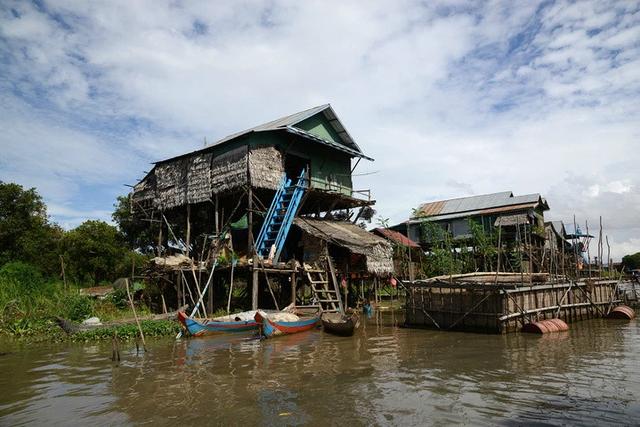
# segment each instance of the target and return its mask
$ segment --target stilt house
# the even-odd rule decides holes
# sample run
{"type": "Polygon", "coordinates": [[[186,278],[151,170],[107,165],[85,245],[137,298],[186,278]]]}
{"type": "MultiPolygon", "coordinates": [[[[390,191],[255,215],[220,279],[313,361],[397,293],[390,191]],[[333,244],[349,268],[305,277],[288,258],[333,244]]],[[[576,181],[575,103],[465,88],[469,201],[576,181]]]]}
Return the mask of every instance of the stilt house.
{"type": "MultiPolygon", "coordinates": [[[[130,197],[132,208],[137,218],[147,221],[157,237],[156,245],[158,254],[153,271],[155,279],[163,283],[163,292],[174,293],[179,305],[191,302],[188,294],[197,295],[206,286],[209,275],[213,290],[205,299],[208,310],[219,309],[229,301],[238,306],[280,306],[290,302],[299,304],[328,299],[316,286],[334,290],[334,299],[340,281],[347,290],[351,279],[387,274],[392,271],[391,248],[385,240],[372,235],[354,224],[375,203],[368,190],[353,189],[352,172],[362,159],[374,161],[363,153],[330,106],[326,104],[290,115],[231,135],[201,149],[157,162],[149,173],[134,187],[130,197]],[[236,289],[230,289],[234,280],[230,270],[235,270],[236,289]],[[178,255],[167,262],[172,252],[178,255]]],[[[333,301],[330,308],[342,307],[342,301],[333,301]]]]}

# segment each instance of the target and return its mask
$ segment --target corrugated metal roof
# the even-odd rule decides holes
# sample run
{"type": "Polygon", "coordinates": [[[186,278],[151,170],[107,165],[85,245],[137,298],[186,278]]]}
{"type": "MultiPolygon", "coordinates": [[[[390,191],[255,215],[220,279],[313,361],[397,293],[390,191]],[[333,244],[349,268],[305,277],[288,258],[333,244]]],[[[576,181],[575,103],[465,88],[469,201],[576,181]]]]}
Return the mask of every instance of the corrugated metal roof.
{"type": "Polygon", "coordinates": [[[536,203],[525,203],[516,205],[504,206],[493,208],[462,212],[424,217],[415,218],[407,222],[410,223],[419,223],[427,219],[431,221],[439,221],[460,218],[466,218],[471,216],[486,215],[497,213],[510,212],[535,207],[536,203]]]}
{"type": "Polygon", "coordinates": [[[546,209],[549,209],[545,199],[536,193],[514,197],[511,191],[495,193],[466,197],[433,202],[423,204],[418,209],[418,217],[430,217],[450,214],[467,213],[469,214],[474,211],[513,205],[536,203],[541,202],[546,209]]]}
{"type": "Polygon", "coordinates": [[[410,247],[419,248],[420,246],[415,242],[399,232],[386,228],[377,228],[371,231],[383,237],[405,246],[410,247]]]}
{"type": "Polygon", "coordinates": [[[286,129],[288,132],[303,136],[310,139],[314,140],[320,143],[331,147],[338,150],[349,154],[355,157],[360,157],[369,160],[373,161],[374,159],[364,155],[342,144],[331,141],[325,140],[314,135],[299,128],[291,126],[287,126],[286,129]]]}
{"type": "Polygon", "coordinates": [[[227,136],[201,149],[197,150],[157,162],[160,163],[179,158],[183,156],[190,155],[207,150],[251,133],[282,130],[291,132],[347,153],[354,157],[359,157],[373,161],[374,159],[363,154],[360,148],[351,137],[338,118],[330,104],[325,104],[270,121],[236,133],[227,136]],[[322,112],[325,117],[340,137],[342,144],[320,138],[295,126],[306,119],[322,112]]]}
{"type": "Polygon", "coordinates": [[[563,237],[567,235],[566,230],[563,221],[549,221],[548,223],[552,226],[554,230],[558,235],[563,237]]]}
{"type": "Polygon", "coordinates": [[[241,136],[253,132],[275,130],[288,127],[298,123],[330,107],[329,103],[306,110],[302,111],[276,119],[253,127],[227,136],[209,145],[210,146],[217,146],[241,136]]]}

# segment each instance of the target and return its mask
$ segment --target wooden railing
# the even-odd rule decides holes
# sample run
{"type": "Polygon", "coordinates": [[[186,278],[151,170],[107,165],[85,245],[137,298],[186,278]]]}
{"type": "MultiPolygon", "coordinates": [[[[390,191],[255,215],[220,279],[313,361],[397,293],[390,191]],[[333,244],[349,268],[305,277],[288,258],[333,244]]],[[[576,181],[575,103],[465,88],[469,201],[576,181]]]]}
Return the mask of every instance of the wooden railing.
{"type": "Polygon", "coordinates": [[[337,183],[328,181],[312,177],[311,176],[310,181],[311,184],[310,187],[326,191],[334,192],[346,195],[363,200],[371,201],[371,192],[369,189],[363,190],[354,190],[350,187],[337,183]]]}

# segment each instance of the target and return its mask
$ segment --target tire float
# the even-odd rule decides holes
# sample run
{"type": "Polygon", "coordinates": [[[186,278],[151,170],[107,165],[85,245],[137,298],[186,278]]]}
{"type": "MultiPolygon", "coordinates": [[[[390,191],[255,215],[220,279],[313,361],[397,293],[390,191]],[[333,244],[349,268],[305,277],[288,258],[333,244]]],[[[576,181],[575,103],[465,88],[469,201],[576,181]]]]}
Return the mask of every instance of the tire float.
{"type": "Polygon", "coordinates": [[[530,323],[523,326],[522,332],[529,333],[533,333],[542,334],[554,332],[563,332],[569,330],[569,326],[564,321],[560,319],[554,318],[530,323]]]}

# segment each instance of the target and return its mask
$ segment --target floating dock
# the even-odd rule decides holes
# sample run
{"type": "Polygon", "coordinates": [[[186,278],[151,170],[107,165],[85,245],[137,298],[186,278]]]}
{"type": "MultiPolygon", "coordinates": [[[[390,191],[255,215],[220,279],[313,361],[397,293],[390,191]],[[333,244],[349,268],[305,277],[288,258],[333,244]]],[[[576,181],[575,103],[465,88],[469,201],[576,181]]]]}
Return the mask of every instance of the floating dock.
{"type": "Polygon", "coordinates": [[[587,280],[575,282],[543,274],[525,275],[515,274],[476,273],[474,274],[443,277],[420,281],[404,282],[407,290],[405,325],[409,327],[424,327],[447,330],[471,331],[493,333],[506,333],[520,331],[525,325],[548,319],[561,319],[568,323],[607,316],[611,310],[621,303],[619,288],[620,282],[615,280],[587,280]]]}

